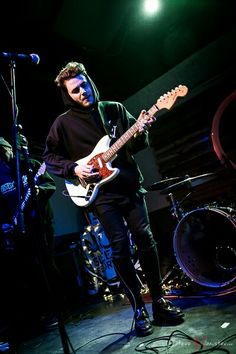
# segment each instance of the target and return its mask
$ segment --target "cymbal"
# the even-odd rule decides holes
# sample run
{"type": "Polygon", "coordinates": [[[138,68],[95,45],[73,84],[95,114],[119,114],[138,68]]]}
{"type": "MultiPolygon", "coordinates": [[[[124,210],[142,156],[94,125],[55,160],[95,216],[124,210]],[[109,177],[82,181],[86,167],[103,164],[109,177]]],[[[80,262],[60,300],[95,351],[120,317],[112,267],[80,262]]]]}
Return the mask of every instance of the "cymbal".
{"type": "Polygon", "coordinates": [[[167,187],[174,182],[181,181],[187,177],[177,177],[167,178],[154,183],[149,186],[148,186],[144,188],[148,191],[152,191],[161,190],[166,187],[167,187]]]}
{"type": "Polygon", "coordinates": [[[198,186],[202,184],[212,180],[216,178],[218,174],[214,173],[207,173],[198,176],[192,177],[187,178],[177,183],[171,185],[161,191],[161,194],[168,194],[179,190],[185,188],[190,189],[198,186]]]}

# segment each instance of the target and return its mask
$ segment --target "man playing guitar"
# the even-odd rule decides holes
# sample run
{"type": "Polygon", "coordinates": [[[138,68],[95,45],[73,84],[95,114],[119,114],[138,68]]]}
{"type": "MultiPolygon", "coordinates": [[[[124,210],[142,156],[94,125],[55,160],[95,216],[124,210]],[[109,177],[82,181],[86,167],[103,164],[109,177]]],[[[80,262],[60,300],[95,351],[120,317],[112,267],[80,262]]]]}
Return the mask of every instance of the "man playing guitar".
{"type": "MultiPolygon", "coordinates": [[[[96,86],[87,73],[83,64],[75,62],[69,62],[59,73],[55,80],[56,84],[60,87],[64,103],[68,110],[56,118],[49,131],[46,141],[46,147],[44,153],[44,160],[49,172],[65,179],[68,191],[75,203],[92,211],[101,223],[109,240],[112,250],[114,266],[134,311],[135,328],[137,336],[146,336],[153,332],[152,324],[140,292],[140,286],[130,254],[128,231],[130,231],[138,248],[140,264],[145,275],[152,300],[153,319],[155,324],[166,322],[171,323],[179,323],[183,317],[183,312],[164,297],[157,248],[150,226],[145,199],[145,191],[142,185],[143,177],[132,155],[148,146],[148,134],[147,130],[156,119],[154,115],[162,106],[161,102],[165,102],[164,108],[170,108],[178,95],[178,89],[157,102],[148,112],[142,110],[137,120],[131,115],[121,103],[109,101],[101,101],[96,86]]],[[[124,83],[127,78],[123,77],[124,83]]]]}

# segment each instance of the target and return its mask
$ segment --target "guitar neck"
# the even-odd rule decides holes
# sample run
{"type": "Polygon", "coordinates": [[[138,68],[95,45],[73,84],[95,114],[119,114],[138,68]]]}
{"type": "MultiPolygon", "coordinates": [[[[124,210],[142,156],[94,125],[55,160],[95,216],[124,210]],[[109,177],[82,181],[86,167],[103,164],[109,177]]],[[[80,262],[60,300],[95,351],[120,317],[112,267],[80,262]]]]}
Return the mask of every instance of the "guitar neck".
{"type": "MultiPolygon", "coordinates": [[[[137,121],[117,140],[106,152],[104,152],[102,156],[105,162],[107,162],[113,159],[113,158],[120,149],[138,132],[139,128],[139,122],[137,121]]],[[[153,116],[159,109],[156,105],[153,105],[147,112],[147,114],[149,114],[153,116]]]]}

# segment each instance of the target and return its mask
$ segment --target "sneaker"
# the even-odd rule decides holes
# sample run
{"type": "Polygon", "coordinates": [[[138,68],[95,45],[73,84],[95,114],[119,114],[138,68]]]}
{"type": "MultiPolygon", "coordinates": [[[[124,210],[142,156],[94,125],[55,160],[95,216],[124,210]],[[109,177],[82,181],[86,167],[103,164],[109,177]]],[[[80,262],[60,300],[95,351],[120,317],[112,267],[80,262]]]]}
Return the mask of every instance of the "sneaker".
{"type": "Polygon", "coordinates": [[[147,311],[145,307],[144,306],[140,308],[139,308],[136,310],[134,318],[135,322],[135,327],[136,335],[139,337],[141,337],[149,335],[153,333],[153,328],[147,311]]]}
{"type": "Polygon", "coordinates": [[[152,302],[153,318],[153,323],[155,324],[166,323],[170,324],[171,323],[178,323],[183,321],[184,314],[181,309],[177,307],[171,302],[170,301],[163,298],[161,298],[157,301],[152,302]]]}

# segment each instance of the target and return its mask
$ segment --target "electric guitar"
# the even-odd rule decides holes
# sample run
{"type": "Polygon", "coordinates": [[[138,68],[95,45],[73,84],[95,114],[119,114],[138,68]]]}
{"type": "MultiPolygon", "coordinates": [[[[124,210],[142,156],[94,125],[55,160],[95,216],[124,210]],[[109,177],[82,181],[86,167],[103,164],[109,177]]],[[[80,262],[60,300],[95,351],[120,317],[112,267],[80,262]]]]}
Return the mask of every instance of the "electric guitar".
{"type": "MultiPolygon", "coordinates": [[[[93,202],[97,195],[100,186],[110,181],[116,177],[119,172],[119,168],[112,168],[111,162],[115,159],[117,153],[139,130],[139,126],[140,122],[137,120],[114,144],[110,147],[111,138],[107,135],[100,139],[92,152],[86,157],[75,162],[78,164],[92,164],[100,176],[98,182],[92,183],[87,183],[83,180],[79,178],[65,180],[65,185],[72,200],[75,204],[81,207],[87,207],[93,202]]],[[[188,91],[187,87],[183,85],[179,85],[179,86],[160,97],[154,105],[146,112],[152,116],[162,109],[170,109],[173,105],[178,97],[182,97],[186,95],[188,91]]]]}
{"type": "MultiPolygon", "coordinates": [[[[40,176],[44,174],[46,171],[46,165],[44,161],[40,166],[37,172],[34,177],[34,184],[37,185],[38,180],[40,176]]],[[[20,208],[21,213],[24,209],[30,197],[31,193],[31,189],[30,186],[27,190],[25,195],[21,203],[20,208]]],[[[19,214],[18,210],[13,217],[13,225],[17,225],[17,219],[19,214]]]]}

